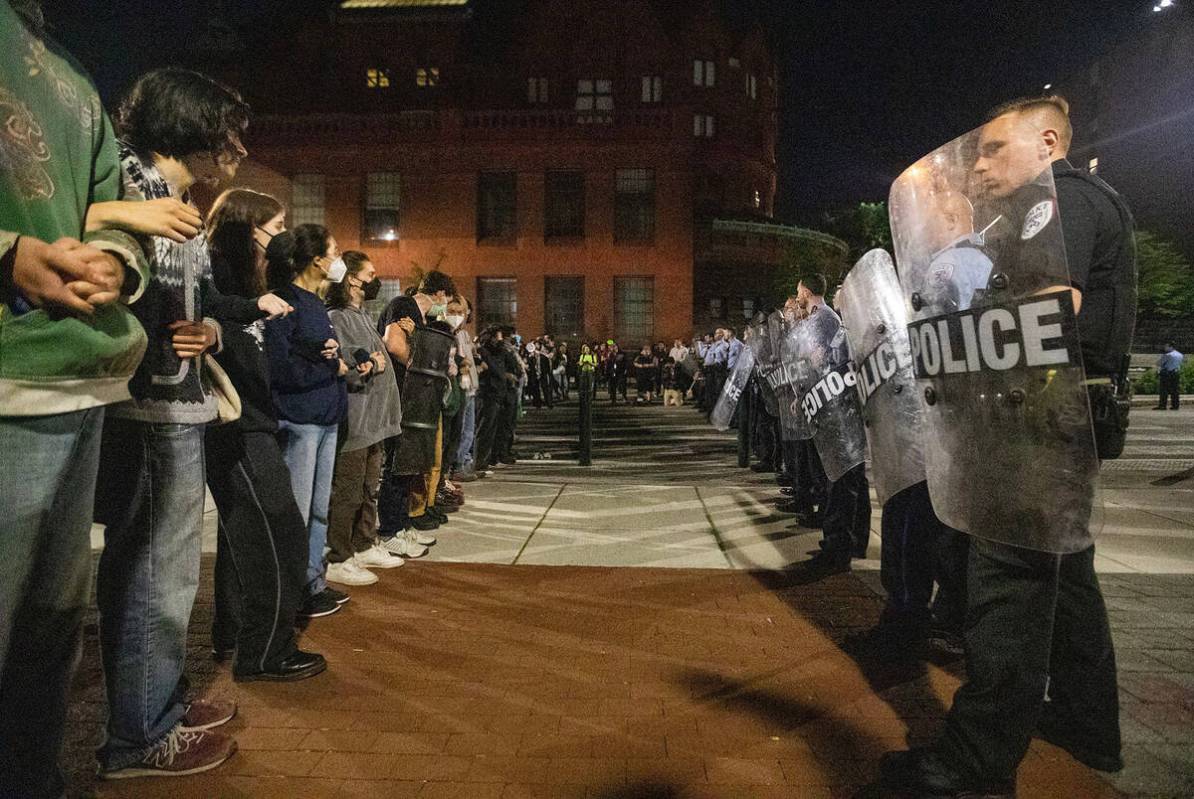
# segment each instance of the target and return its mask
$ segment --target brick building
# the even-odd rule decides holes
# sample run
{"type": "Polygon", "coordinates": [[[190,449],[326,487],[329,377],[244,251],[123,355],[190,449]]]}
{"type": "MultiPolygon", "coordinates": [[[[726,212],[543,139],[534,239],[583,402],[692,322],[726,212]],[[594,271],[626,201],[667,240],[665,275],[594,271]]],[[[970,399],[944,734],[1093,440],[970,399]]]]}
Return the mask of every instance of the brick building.
{"type": "Polygon", "coordinates": [[[725,15],[715,3],[660,0],[522,0],[475,4],[468,0],[342,0],[330,11],[230,51],[222,74],[243,91],[257,112],[246,143],[251,155],[239,182],[279,194],[291,207],[290,221],[326,223],[342,246],[368,251],[382,276],[405,285],[414,270],[441,266],[475,302],[478,322],[514,321],[525,334],[616,336],[625,343],[685,336],[714,324],[736,323],[768,297],[771,267],[780,259],[777,244],[793,230],[770,223],[776,188],[776,89],[774,63],[760,28],[725,15]]]}

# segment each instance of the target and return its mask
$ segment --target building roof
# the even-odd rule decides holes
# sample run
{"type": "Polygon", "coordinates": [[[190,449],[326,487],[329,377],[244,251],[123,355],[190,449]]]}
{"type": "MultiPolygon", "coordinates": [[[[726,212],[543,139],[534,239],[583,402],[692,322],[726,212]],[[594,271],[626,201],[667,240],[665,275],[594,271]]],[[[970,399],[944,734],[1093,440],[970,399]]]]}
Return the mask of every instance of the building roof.
{"type": "Polygon", "coordinates": [[[415,9],[449,7],[460,7],[467,6],[471,0],[341,0],[339,7],[346,10],[365,9],[415,9]]]}

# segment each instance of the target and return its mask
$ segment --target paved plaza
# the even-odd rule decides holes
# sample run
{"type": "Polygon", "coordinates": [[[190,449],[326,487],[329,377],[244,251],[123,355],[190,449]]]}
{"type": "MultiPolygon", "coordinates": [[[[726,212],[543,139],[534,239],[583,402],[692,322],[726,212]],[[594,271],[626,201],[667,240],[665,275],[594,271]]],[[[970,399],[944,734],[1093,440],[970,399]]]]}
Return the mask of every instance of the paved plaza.
{"type": "MultiPolygon", "coordinates": [[[[211,603],[209,555],[191,629],[190,677],[197,690],[236,698],[241,713],[228,727],[241,744],[239,754],[217,771],[191,778],[96,783],[91,751],[101,738],[104,709],[94,616],[89,623],[68,738],[72,795],[202,797],[592,797],[596,799],[874,796],[879,754],[931,738],[964,671],[961,658],[877,642],[863,634],[879,620],[877,507],[869,559],[849,574],[814,582],[800,568],[821,535],[774,511],[775,485],[770,478],[735,468],[735,439],[715,432],[694,411],[597,404],[594,467],[576,465],[575,406],[528,412],[517,449],[524,460],[466,488],[468,500],[427,557],[386,573],[376,586],[355,589],[343,613],[311,622],[303,646],[328,655],[328,673],[296,684],[237,684],[207,656],[211,603]]],[[[1022,797],[1194,796],[1194,413],[1135,408],[1126,457],[1104,466],[1098,564],[1110,610],[1119,661],[1126,770],[1112,779],[1091,771],[1051,746],[1035,741],[1019,775],[1022,797]]],[[[215,512],[206,524],[210,550],[215,512]]]]}

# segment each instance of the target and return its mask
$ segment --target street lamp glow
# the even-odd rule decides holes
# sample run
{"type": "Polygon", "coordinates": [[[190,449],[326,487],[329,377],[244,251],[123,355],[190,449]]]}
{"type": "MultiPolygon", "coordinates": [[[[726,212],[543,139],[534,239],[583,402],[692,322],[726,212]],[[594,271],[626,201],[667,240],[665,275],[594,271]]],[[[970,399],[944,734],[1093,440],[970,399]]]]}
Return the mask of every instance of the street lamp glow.
{"type": "Polygon", "coordinates": [[[1048,83],[1044,85],[1043,89],[1045,90],[1049,90],[1053,87],[1051,83],[1048,83]]]}

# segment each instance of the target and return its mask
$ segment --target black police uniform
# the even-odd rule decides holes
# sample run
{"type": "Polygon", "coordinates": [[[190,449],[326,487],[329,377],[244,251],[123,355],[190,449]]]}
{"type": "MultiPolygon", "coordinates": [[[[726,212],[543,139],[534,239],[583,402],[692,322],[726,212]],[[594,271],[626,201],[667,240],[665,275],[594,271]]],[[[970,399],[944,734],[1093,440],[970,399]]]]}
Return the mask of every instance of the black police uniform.
{"type": "MultiPolygon", "coordinates": [[[[938,761],[970,784],[989,785],[1011,782],[1035,729],[1090,766],[1113,771],[1122,767],[1115,660],[1105,605],[1094,569],[1094,547],[1069,555],[1055,555],[977,539],[972,542],[969,566],[966,647],[968,682],[957,691],[942,736],[933,749],[938,761]]],[[[1109,374],[1127,353],[1134,327],[1136,280],[1131,216],[1119,196],[1105,183],[1062,160],[1053,164],[1058,210],[1072,284],[1083,293],[1078,322],[1088,378],[1109,374]]],[[[1034,186],[1020,207],[1032,207],[1034,186]]]]}

